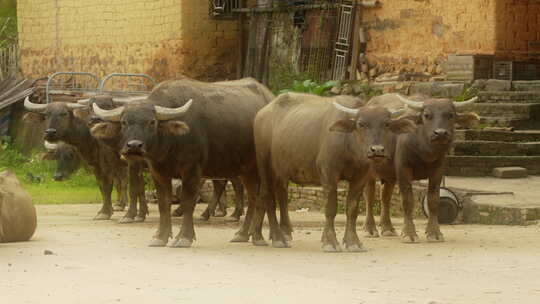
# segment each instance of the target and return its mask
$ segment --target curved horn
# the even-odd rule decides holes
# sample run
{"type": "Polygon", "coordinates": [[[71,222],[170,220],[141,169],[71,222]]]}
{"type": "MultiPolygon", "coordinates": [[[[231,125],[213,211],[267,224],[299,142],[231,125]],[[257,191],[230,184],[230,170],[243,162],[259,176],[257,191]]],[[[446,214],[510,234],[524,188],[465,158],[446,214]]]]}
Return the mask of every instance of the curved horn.
{"type": "Polygon", "coordinates": [[[131,97],[113,97],[112,99],[114,103],[124,105],[122,104],[126,104],[135,101],[143,100],[147,98],[146,96],[133,96],[131,97]]]}
{"type": "Polygon", "coordinates": [[[342,105],[335,101],[333,103],[334,107],[335,107],[339,110],[346,113],[350,114],[355,115],[358,113],[359,109],[355,109],[346,107],[342,105]]]}
{"type": "Polygon", "coordinates": [[[86,108],[87,106],[87,105],[76,103],[67,103],[67,107],[70,109],[79,109],[86,108]]]}
{"type": "Polygon", "coordinates": [[[88,106],[90,103],[90,98],[85,99],[77,100],[77,103],[83,105],[88,106]]]}
{"type": "Polygon", "coordinates": [[[396,94],[399,99],[403,102],[409,107],[414,110],[418,111],[422,110],[423,106],[423,102],[414,101],[406,98],[400,95],[401,94],[396,94]]]}
{"type": "Polygon", "coordinates": [[[46,141],[44,141],[44,146],[46,149],[47,150],[52,151],[57,149],[58,148],[58,144],[56,144],[46,141]]]}
{"type": "Polygon", "coordinates": [[[24,101],[24,105],[27,110],[33,112],[39,113],[43,113],[46,109],[47,108],[47,104],[39,104],[30,102],[29,97],[27,96],[24,101]]]}
{"type": "Polygon", "coordinates": [[[404,113],[406,109],[405,108],[401,108],[396,110],[390,109],[389,110],[391,114],[391,117],[394,118],[399,116],[404,113]]]}
{"type": "Polygon", "coordinates": [[[468,100],[461,102],[456,102],[454,101],[453,103],[456,108],[460,108],[468,106],[473,104],[478,98],[479,97],[475,97],[468,100]]]}
{"type": "Polygon", "coordinates": [[[120,121],[120,117],[124,109],[124,107],[119,107],[112,110],[107,110],[101,109],[95,102],[93,105],[93,110],[96,115],[100,118],[107,121],[120,121]]]}
{"type": "Polygon", "coordinates": [[[181,116],[189,109],[193,101],[191,98],[186,104],[178,108],[168,108],[159,106],[155,106],[156,116],[157,120],[168,120],[180,117],[181,116]]]}

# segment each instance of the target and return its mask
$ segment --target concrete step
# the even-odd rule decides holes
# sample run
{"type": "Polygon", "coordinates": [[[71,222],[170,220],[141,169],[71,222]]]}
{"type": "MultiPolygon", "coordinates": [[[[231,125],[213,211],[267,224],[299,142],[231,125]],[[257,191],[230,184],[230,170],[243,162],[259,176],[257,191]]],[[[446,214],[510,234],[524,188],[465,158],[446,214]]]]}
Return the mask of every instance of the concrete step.
{"type": "Polygon", "coordinates": [[[530,175],[540,174],[540,156],[473,156],[451,155],[447,157],[447,175],[452,176],[486,176],[491,175],[493,168],[500,167],[526,167],[530,175]]]}
{"type": "Polygon", "coordinates": [[[500,117],[512,119],[533,119],[540,116],[540,104],[528,103],[478,103],[470,107],[471,111],[477,112],[476,113],[481,116],[494,117],[500,117]]]}
{"type": "Polygon", "coordinates": [[[514,132],[506,131],[475,130],[456,130],[455,135],[455,140],[458,141],[473,140],[480,141],[487,141],[510,142],[533,142],[537,141],[540,142],[540,130],[534,130],[512,131],[514,132]]]}
{"type": "Polygon", "coordinates": [[[540,120],[538,119],[524,118],[520,118],[500,116],[490,117],[492,116],[481,116],[480,122],[480,126],[495,127],[511,127],[517,130],[540,129],[540,120]]]}
{"type": "Polygon", "coordinates": [[[540,103],[540,91],[486,91],[482,91],[478,93],[478,97],[477,103],[540,103]]]}
{"type": "Polygon", "coordinates": [[[536,80],[532,81],[512,81],[512,89],[515,91],[540,91],[540,81],[536,80]]]}
{"type": "Polygon", "coordinates": [[[540,156],[540,142],[513,142],[491,141],[474,140],[472,141],[455,141],[454,146],[450,153],[453,155],[464,156],[536,156],[540,156]]]}

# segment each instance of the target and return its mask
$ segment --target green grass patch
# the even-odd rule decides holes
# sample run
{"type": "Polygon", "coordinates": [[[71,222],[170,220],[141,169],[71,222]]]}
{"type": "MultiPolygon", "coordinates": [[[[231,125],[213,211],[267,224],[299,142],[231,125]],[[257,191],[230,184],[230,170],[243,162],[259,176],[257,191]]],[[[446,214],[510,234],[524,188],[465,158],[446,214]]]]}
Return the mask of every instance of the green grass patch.
{"type": "MultiPolygon", "coordinates": [[[[34,153],[29,157],[25,157],[13,148],[9,138],[3,138],[0,147],[0,171],[9,170],[15,174],[23,186],[30,194],[35,204],[71,204],[94,203],[101,203],[101,196],[98,185],[93,174],[88,170],[83,168],[71,176],[69,180],[58,182],[52,179],[56,166],[56,161],[41,160],[41,153],[34,153]]],[[[113,202],[116,196],[113,190],[113,202]]]]}

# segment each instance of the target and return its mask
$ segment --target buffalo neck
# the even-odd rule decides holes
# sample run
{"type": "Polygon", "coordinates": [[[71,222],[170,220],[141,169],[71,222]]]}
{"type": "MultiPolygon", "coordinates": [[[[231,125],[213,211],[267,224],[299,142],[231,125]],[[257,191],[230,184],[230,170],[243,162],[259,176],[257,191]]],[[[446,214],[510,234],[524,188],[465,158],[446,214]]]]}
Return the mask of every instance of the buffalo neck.
{"type": "Polygon", "coordinates": [[[71,121],[71,130],[67,134],[66,138],[64,141],[76,147],[79,151],[82,157],[89,163],[93,163],[94,159],[93,154],[97,151],[98,147],[98,141],[91,135],[90,130],[85,122],[79,118],[74,117],[71,121]]]}

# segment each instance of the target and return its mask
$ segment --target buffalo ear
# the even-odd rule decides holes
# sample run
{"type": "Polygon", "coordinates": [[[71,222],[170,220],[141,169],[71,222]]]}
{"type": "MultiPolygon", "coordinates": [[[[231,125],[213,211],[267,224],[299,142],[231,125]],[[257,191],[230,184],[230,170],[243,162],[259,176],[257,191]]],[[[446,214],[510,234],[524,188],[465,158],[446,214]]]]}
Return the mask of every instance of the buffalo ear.
{"type": "Polygon", "coordinates": [[[180,121],[170,120],[172,121],[160,122],[159,127],[162,131],[170,134],[179,136],[182,135],[186,134],[190,132],[190,128],[189,127],[186,123],[180,121]]]}
{"type": "Polygon", "coordinates": [[[389,127],[392,132],[396,134],[411,133],[415,131],[417,127],[417,125],[408,117],[403,117],[401,118],[392,120],[389,127]]]}
{"type": "Polygon", "coordinates": [[[356,127],[356,121],[352,119],[343,119],[337,121],[330,126],[329,130],[333,132],[337,132],[350,133],[354,131],[356,127]]]}
{"type": "Polygon", "coordinates": [[[462,127],[469,127],[473,126],[480,121],[480,116],[473,112],[468,112],[470,113],[458,113],[456,119],[456,124],[460,125],[462,127]]]}
{"type": "Polygon", "coordinates": [[[98,123],[93,126],[90,130],[91,135],[97,139],[108,139],[113,138],[119,135],[120,131],[120,127],[118,123],[108,122],[104,122],[102,123],[98,123]]]}
{"type": "Polygon", "coordinates": [[[77,109],[73,110],[73,115],[78,118],[84,121],[88,121],[90,116],[90,109],[88,108],[86,109],[77,109]]]}
{"type": "Polygon", "coordinates": [[[27,113],[23,115],[23,121],[28,123],[44,121],[45,117],[43,114],[40,114],[32,112],[27,112],[27,113]]]}

